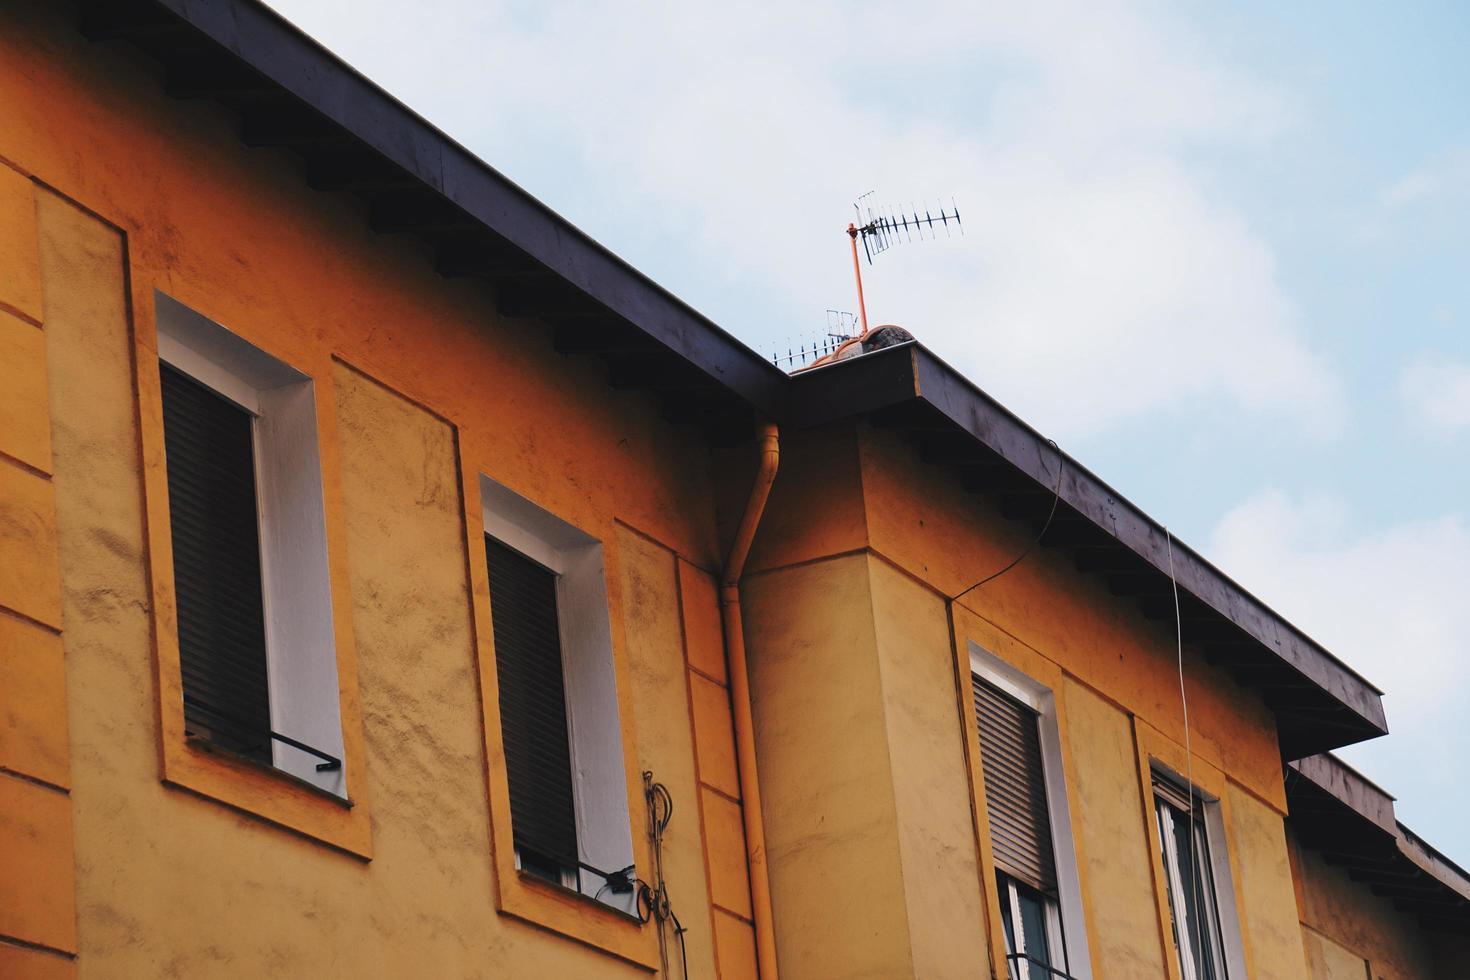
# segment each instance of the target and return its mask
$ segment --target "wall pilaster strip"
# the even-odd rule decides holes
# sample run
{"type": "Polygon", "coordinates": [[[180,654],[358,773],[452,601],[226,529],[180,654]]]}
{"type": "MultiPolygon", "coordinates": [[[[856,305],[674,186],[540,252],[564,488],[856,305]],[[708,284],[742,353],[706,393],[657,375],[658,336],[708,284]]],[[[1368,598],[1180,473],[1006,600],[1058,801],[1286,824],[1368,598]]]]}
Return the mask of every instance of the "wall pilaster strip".
{"type": "Polygon", "coordinates": [[[680,559],[678,568],[685,637],[685,662],[694,733],[706,870],[709,883],[717,966],[722,980],[745,980],[756,977],[756,955],[743,830],[732,711],[725,668],[719,606],[713,577],[680,559]]]}
{"type": "Polygon", "coordinates": [[[76,951],[75,868],[55,493],[51,473],[49,390],[46,371],[42,264],[34,183],[18,172],[0,165],[0,686],[8,709],[0,717],[0,976],[22,978],[57,978],[74,976],[76,951]]]}

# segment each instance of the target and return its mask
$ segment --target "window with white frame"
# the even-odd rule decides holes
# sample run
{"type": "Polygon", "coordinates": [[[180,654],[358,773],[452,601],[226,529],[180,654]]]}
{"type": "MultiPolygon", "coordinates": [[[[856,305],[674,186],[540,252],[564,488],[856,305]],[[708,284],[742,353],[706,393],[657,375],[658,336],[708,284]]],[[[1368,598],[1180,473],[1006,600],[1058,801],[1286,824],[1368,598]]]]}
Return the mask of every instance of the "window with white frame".
{"type": "Polygon", "coordinates": [[[971,644],[972,687],[986,795],[986,811],[995,866],[1009,976],[1014,980],[1066,980],[1091,976],[1062,763],[1053,692],[971,644]]]}
{"type": "Polygon", "coordinates": [[[601,542],[485,476],[480,477],[503,744],[517,863],[522,872],[579,891],[623,911],[634,912],[632,840],[601,542]]]}
{"type": "Polygon", "coordinates": [[[179,650],[186,733],[208,745],[274,767],[345,799],[346,794],[321,471],[312,380],[169,296],[157,292],[155,300],[179,650]]]}
{"type": "Polygon", "coordinates": [[[1245,976],[1239,939],[1239,927],[1231,897],[1228,857],[1224,852],[1223,829],[1218,803],[1184,780],[1154,764],[1152,771],[1152,788],[1172,934],[1182,980],[1223,980],[1230,976],[1245,976]]]}

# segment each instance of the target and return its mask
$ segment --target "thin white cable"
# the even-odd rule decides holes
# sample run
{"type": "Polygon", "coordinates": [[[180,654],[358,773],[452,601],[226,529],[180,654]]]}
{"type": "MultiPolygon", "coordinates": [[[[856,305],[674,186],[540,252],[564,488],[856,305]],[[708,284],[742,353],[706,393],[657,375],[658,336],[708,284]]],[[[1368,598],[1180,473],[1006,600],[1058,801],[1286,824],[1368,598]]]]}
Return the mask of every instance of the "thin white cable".
{"type": "MultiPolygon", "coordinates": [[[[1172,533],[1165,527],[1168,562],[1175,616],[1178,681],[1183,718],[1189,821],[1188,834],[1191,877],[1190,889],[1194,896],[1196,913],[1189,917],[1193,941],[1191,958],[1198,957],[1202,939],[1199,920],[1202,903],[1198,888],[1200,878],[1195,847],[1195,817],[1194,813],[1195,791],[1192,769],[1192,755],[1188,703],[1185,682],[1182,636],[1182,617],[1172,551],[1172,533]]],[[[1180,910],[1186,915],[1188,910],[1180,910]]]]}

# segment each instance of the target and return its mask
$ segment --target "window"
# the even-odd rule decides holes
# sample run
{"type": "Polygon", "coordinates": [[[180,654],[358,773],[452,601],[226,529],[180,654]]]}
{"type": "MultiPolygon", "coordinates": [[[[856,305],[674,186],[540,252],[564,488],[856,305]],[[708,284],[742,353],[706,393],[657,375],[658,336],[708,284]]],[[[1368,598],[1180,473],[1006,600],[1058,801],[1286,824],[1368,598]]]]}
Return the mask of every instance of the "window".
{"type": "Polygon", "coordinates": [[[279,769],[330,793],[346,796],[322,483],[311,380],[170,297],[156,295],[164,439],[185,733],[203,745],[279,769]]]}
{"type": "Polygon", "coordinates": [[[1154,799],[1174,944],[1178,955],[1182,980],[1223,980],[1227,974],[1221,923],[1206,815],[1206,802],[1196,791],[1156,771],[1153,776],[1154,799]]]}
{"type": "Polygon", "coordinates": [[[1014,980],[1063,980],[1090,975],[1080,889],[1061,764],[1060,739],[1052,691],[971,644],[972,687],[989,828],[1009,976],[1014,980]]]}
{"type": "Polygon", "coordinates": [[[1068,970],[1062,934],[1056,874],[1037,713],[995,686],[972,676],[993,855],[996,865],[1007,954],[1012,976],[1025,980],[1055,976],[1068,970]]]}
{"type": "Polygon", "coordinates": [[[1056,896],[1033,889],[1002,872],[997,872],[1007,955],[1011,977],[1030,979],[1065,976],[1066,961],[1065,946],[1062,936],[1059,906],[1056,896]]]}
{"type": "Polygon", "coordinates": [[[481,483],[501,728],[517,867],[521,872],[580,892],[622,911],[634,912],[632,844],[601,543],[484,476],[481,483]]]}

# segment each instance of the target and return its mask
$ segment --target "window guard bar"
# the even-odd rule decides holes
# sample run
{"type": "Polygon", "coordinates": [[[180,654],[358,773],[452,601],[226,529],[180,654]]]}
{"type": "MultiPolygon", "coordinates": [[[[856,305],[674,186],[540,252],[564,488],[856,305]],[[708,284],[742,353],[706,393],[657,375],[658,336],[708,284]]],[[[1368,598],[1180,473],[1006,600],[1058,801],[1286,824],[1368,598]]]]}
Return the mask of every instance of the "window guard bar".
{"type": "Polygon", "coordinates": [[[271,738],[324,760],[316,765],[316,770],[320,772],[327,771],[339,771],[342,767],[342,760],[323,751],[292,738],[273,731],[269,733],[271,738]]]}
{"type": "Polygon", "coordinates": [[[579,877],[582,871],[589,871],[603,880],[607,889],[614,894],[629,894],[635,890],[635,885],[633,873],[635,866],[631,865],[618,871],[606,871],[580,861],[575,862],[579,877]]]}
{"type": "Polygon", "coordinates": [[[1027,976],[1031,977],[1033,971],[1038,970],[1043,971],[1046,977],[1054,978],[1054,980],[1077,980],[1077,978],[1036,958],[1024,953],[1014,953],[1004,956],[1011,968],[1011,976],[1019,976],[1016,966],[1017,961],[1024,961],[1027,965],[1027,976]]]}
{"type": "Polygon", "coordinates": [[[613,894],[625,894],[632,893],[636,887],[635,864],[615,871],[607,871],[575,858],[550,853],[517,841],[514,846],[528,850],[543,858],[556,863],[567,869],[574,869],[580,882],[582,872],[589,872],[601,879],[613,894]]]}

